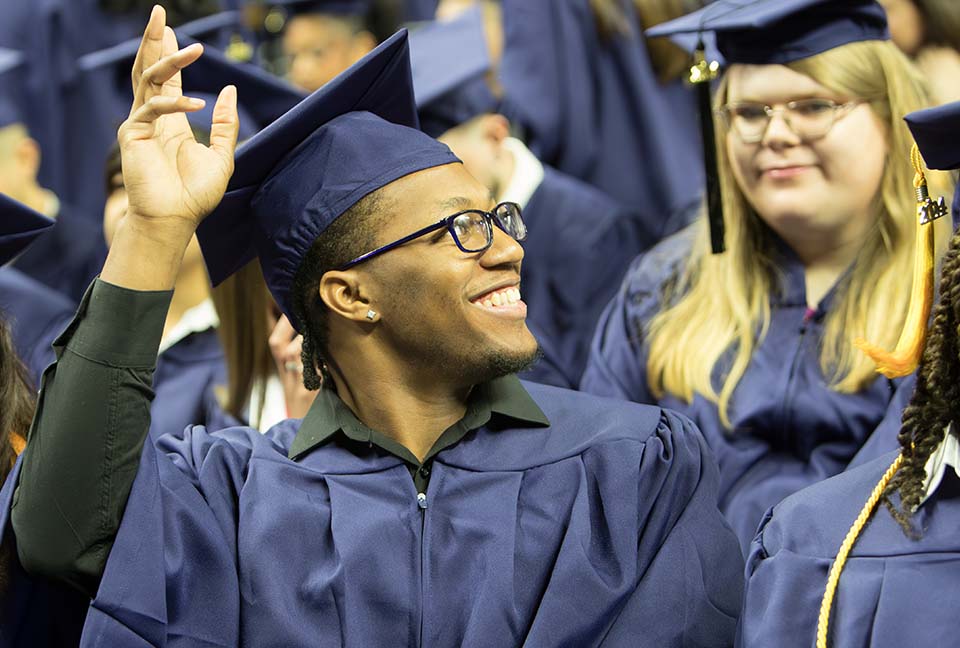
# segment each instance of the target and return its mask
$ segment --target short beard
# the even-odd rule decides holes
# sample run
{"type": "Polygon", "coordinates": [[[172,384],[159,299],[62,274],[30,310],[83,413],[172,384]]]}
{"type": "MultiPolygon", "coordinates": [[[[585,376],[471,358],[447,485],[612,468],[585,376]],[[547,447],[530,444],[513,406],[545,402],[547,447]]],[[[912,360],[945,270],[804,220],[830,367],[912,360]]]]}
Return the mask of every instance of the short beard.
{"type": "Polygon", "coordinates": [[[544,356],[539,343],[534,351],[523,354],[509,354],[501,352],[493,353],[483,358],[481,362],[469,367],[469,371],[477,376],[476,384],[487,382],[508,375],[520,373],[532,367],[544,356]]]}

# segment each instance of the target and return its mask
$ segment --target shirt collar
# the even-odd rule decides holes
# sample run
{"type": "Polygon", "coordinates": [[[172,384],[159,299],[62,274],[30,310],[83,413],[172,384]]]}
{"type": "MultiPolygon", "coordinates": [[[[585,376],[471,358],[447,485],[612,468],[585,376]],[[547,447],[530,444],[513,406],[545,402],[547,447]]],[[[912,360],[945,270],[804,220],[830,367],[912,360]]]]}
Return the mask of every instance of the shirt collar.
{"type": "MultiPolygon", "coordinates": [[[[381,440],[384,436],[361,423],[333,390],[321,389],[304,419],[288,453],[289,458],[293,459],[326,442],[337,432],[342,432],[350,438],[359,441],[381,440]]],[[[478,411],[488,412],[508,418],[524,426],[549,426],[550,422],[537,404],[524,388],[516,375],[508,375],[477,386],[471,396],[471,403],[463,422],[470,424],[473,418],[480,422],[470,428],[479,427],[489,421],[489,417],[477,416],[478,411]]]]}
{"type": "Polygon", "coordinates": [[[543,181],[545,173],[543,164],[519,139],[508,137],[503,142],[503,146],[514,157],[514,171],[508,183],[501,193],[500,200],[514,202],[520,205],[521,209],[525,208],[532,196],[543,181]]]}
{"type": "Polygon", "coordinates": [[[164,352],[194,333],[199,333],[219,326],[219,319],[212,300],[208,298],[199,304],[186,310],[178,322],[163,338],[160,344],[158,353],[164,352]]]}
{"type": "Polygon", "coordinates": [[[931,455],[925,465],[926,477],[924,481],[924,495],[920,502],[920,506],[929,499],[940,485],[948,467],[953,469],[960,478],[960,444],[954,434],[950,433],[950,426],[948,425],[945,431],[944,439],[931,455]]]}

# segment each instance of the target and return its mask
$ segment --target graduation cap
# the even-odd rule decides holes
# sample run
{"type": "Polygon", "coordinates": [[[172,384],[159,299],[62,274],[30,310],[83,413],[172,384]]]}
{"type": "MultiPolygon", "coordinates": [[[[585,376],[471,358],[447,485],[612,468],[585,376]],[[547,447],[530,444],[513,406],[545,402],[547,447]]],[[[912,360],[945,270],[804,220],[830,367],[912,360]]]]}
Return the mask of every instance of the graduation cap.
{"type": "Polygon", "coordinates": [[[707,180],[707,199],[713,252],[718,253],[724,250],[724,233],[719,183],[716,170],[716,153],[709,86],[719,71],[719,63],[706,61],[704,33],[714,34],[716,48],[726,64],[783,64],[812,56],[849,43],[868,40],[889,39],[885,11],[875,0],[716,0],[702,9],[646,30],[647,37],[680,36],[680,44],[690,44],[692,35],[697,35],[695,60],[690,79],[697,87],[705,154],[704,158],[707,180]]]}
{"type": "Polygon", "coordinates": [[[54,226],[54,220],[44,216],[0,192],[0,266],[4,265],[25,249],[31,242],[50,228],[54,226]]]}
{"type": "Polygon", "coordinates": [[[0,47],[0,129],[23,121],[23,116],[14,92],[16,85],[15,72],[19,71],[24,62],[24,57],[21,52],[0,47]]]}
{"type": "Polygon", "coordinates": [[[491,63],[485,38],[482,13],[478,6],[466,11],[449,21],[433,21],[410,34],[410,52],[414,91],[422,130],[435,137],[479,114],[496,111],[498,104],[483,76],[489,71],[491,63]]]}
{"type": "Polygon", "coordinates": [[[222,202],[198,227],[198,235],[211,279],[216,285],[255,257],[259,258],[266,282],[282,311],[294,322],[291,291],[293,279],[312,243],[330,224],[369,193],[413,172],[459,161],[447,147],[419,131],[411,77],[407,32],[401,30],[336,78],[324,86],[244,144],[237,152],[234,172],[222,202]]]}
{"type": "Polygon", "coordinates": [[[931,169],[951,170],[960,168],[960,101],[913,112],[904,117],[926,165],[931,169]]]}

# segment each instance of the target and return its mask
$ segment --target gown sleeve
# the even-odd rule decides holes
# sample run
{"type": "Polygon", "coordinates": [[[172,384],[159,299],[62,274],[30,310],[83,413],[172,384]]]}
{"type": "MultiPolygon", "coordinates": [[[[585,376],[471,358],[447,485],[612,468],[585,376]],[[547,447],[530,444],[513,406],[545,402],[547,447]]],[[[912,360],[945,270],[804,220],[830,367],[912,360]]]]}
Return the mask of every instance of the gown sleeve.
{"type": "Polygon", "coordinates": [[[638,543],[638,557],[642,572],[639,582],[606,635],[602,646],[711,647],[732,646],[742,597],[742,560],[738,542],[717,508],[718,472],[715,462],[695,425],[684,417],[664,410],[656,435],[647,441],[640,467],[640,502],[651,502],[641,507],[638,543]]]}
{"type": "Polygon", "coordinates": [[[58,362],[45,372],[34,423],[30,431],[12,504],[12,525],[20,564],[28,573],[64,583],[92,597],[96,589],[121,519],[150,422],[151,385],[157,350],[172,292],[141,292],[125,290],[97,279],[81,303],[76,317],[54,344],[58,362]]]}

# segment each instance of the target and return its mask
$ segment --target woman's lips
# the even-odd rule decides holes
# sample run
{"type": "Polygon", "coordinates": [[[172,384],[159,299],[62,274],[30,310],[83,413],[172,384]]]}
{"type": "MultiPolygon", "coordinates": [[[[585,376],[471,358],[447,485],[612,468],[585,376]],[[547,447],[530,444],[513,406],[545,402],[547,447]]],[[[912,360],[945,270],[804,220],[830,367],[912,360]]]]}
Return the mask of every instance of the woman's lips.
{"type": "Polygon", "coordinates": [[[792,166],[779,167],[766,169],[761,172],[762,176],[777,180],[788,179],[796,177],[811,169],[812,167],[808,165],[794,165],[792,166]]]}

